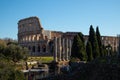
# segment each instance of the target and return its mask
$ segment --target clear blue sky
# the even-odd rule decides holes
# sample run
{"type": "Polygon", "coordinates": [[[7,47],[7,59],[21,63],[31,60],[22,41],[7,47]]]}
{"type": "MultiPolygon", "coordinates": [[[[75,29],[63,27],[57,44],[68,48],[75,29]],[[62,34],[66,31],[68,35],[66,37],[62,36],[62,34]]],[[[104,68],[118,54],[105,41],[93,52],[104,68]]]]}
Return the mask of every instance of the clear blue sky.
{"type": "Polygon", "coordinates": [[[64,31],[62,32],[70,31],[81,32],[86,35],[87,34],[89,33],[89,28],[91,24],[96,28],[96,26],[99,26],[100,33],[103,35],[115,36],[118,34],[120,34],[120,0],[0,0],[0,38],[3,38],[7,37],[15,39],[17,39],[18,26],[17,24],[19,20],[24,18],[32,16],[38,16],[44,29],[49,30],[64,31]]]}

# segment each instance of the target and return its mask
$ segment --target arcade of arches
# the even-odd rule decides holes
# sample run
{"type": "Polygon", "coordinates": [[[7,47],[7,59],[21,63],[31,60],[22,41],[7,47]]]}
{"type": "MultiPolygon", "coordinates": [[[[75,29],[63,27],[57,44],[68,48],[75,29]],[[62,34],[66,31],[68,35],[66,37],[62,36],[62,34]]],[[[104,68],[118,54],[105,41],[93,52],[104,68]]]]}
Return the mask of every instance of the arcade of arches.
{"type": "MultiPolygon", "coordinates": [[[[29,50],[30,55],[33,56],[54,56],[54,58],[56,61],[62,59],[62,57],[66,57],[67,58],[63,58],[67,60],[70,55],[70,49],[71,45],[68,44],[73,44],[72,43],[72,41],[74,37],[74,36],[78,34],[78,32],[68,32],[64,33],[59,31],[54,31],[44,30],[43,27],[42,27],[38,17],[31,17],[27,18],[19,20],[18,25],[18,41],[19,45],[24,46],[22,47],[27,47],[29,50]],[[66,53],[65,56],[61,56],[65,53],[66,53]],[[71,42],[71,43],[69,43],[69,39],[71,42]],[[66,47],[64,46],[67,46],[68,45],[70,46],[66,47]],[[68,40],[67,42],[66,40],[67,38],[68,40]],[[65,42],[64,40],[65,39],[65,42]]],[[[112,36],[102,36],[102,44],[106,45],[110,44],[112,47],[113,51],[117,51],[118,49],[118,37],[112,36]]],[[[85,42],[87,41],[88,37],[86,34],[84,37],[85,38],[85,42]]]]}

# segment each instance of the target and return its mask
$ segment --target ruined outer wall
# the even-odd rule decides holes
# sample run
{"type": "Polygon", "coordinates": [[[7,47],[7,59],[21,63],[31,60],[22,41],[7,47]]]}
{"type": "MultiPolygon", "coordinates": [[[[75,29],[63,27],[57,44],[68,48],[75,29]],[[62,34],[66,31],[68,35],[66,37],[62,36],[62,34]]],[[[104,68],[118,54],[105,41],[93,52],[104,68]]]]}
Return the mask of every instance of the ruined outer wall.
{"type": "Polygon", "coordinates": [[[62,37],[63,36],[63,32],[55,31],[51,31],[51,39],[54,39],[54,37],[62,37]]]}
{"type": "MultiPolygon", "coordinates": [[[[114,36],[101,36],[102,41],[102,45],[103,44],[106,46],[110,44],[112,47],[113,51],[117,51],[118,49],[118,38],[114,36]]],[[[70,39],[73,41],[75,35],[76,35],[80,32],[68,32],[64,33],[63,37],[70,39]]],[[[88,37],[88,35],[84,35],[85,43],[86,44],[88,40],[89,35],[88,37]]]]}
{"type": "Polygon", "coordinates": [[[38,38],[42,36],[43,35],[39,35],[42,33],[43,29],[41,26],[41,25],[38,18],[36,17],[31,17],[23,19],[18,22],[18,42],[21,43],[32,41],[40,39],[38,38]]]}
{"type": "Polygon", "coordinates": [[[24,46],[22,47],[27,47],[29,50],[30,55],[35,56],[44,56],[51,55],[49,52],[49,42],[48,37],[50,40],[51,36],[51,32],[49,31],[47,31],[43,30],[43,29],[38,18],[36,17],[31,17],[23,19],[18,22],[18,41],[19,45],[24,46]]]}
{"type": "MultiPolygon", "coordinates": [[[[68,32],[64,33],[59,31],[54,31],[44,30],[41,25],[39,19],[36,17],[28,17],[30,18],[21,19],[18,23],[18,43],[23,46],[25,47],[29,47],[28,48],[31,53],[37,55],[35,54],[39,54],[48,55],[45,53],[50,53],[50,47],[49,42],[53,40],[55,38],[53,37],[61,38],[59,37],[69,39],[72,41],[73,41],[75,35],[76,35],[80,32],[68,32]]],[[[112,46],[113,50],[113,51],[117,51],[118,49],[118,39],[117,37],[109,36],[102,36],[102,42],[106,47],[109,43],[112,46]]],[[[86,45],[88,39],[88,35],[86,35],[84,36],[85,42],[86,45]]]]}
{"type": "Polygon", "coordinates": [[[102,45],[103,43],[106,47],[109,43],[112,47],[113,51],[117,51],[118,49],[118,38],[113,36],[102,36],[102,45]]]}

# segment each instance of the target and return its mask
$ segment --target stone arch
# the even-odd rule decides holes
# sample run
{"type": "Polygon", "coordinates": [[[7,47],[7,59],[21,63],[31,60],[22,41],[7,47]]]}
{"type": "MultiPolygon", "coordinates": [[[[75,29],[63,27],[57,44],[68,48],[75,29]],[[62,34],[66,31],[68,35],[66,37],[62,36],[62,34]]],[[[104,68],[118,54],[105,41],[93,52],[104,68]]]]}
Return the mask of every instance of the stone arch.
{"type": "Polygon", "coordinates": [[[39,43],[37,47],[38,52],[42,51],[41,50],[39,43]]]}
{"type": "Polygon", "coordinates": [[[46,52],[46,45],[44,43],[42,46],[42,51],[45,52],[46,52]]]}
{"type": "Polygon", "coordinates": [[[31,50],[31,46],[28,46],[28,49],[31,50]]]}
{"type": "Polygon", "coordinates": [[[53,41],[50,41],[49,44],[49,50],[52,54],[53,52],[54,46],[53,41]]]}
{"type": "Polygon", "coordinates": [[[32,47],[32,52],[35,52],[35,46],[32,47]]]}

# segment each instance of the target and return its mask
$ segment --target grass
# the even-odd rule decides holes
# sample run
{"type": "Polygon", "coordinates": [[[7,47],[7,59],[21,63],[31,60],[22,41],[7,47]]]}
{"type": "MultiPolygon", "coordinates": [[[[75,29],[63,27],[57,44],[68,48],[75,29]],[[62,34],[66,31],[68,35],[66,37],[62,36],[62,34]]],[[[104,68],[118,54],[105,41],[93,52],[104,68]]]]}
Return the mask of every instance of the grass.
{"type": "Polygon", "coordinates": [[[53,57],[29,57],[27,61],[36,61],[44,63],[48,62],[46,63],[48,63],[52,61],[53,61],[53,57]]]}
{"type": "MultiPolygon", "coordinates": [[[[53,57],[28,57],[27,62],[38,61],[36,62],[45,63],[49,63],[53,61],[53,57]]],[[[27,61],[22,61],[22,60],[17,64],[16,65],[16,70],[21,70],[26,69],[26,67],[25,64],[26,66],[25,62],[27,61]]],[[[37,65],[35,64],[29,64],[28,67],[31,68],[31,67],[37,65]]]]}

